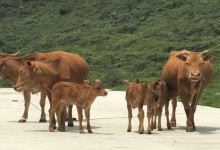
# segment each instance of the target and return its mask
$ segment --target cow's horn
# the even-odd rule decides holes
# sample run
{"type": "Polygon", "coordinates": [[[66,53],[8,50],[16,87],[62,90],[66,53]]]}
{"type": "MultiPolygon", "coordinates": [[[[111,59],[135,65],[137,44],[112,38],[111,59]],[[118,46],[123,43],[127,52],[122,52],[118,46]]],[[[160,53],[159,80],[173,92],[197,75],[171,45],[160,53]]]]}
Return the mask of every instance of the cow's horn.
{"type": "Polygon", "coordinates": [[[19,51],[13,54],[9,54],[0,52],[0,56],[16,56],[20,53],[20,49],[19,51]]]}
{"type": "Polygon", "coordinates": [[[202,56],[204,53],[208,53],[209,51],[210,50],[205,50],[201,52],[202,56]]]}

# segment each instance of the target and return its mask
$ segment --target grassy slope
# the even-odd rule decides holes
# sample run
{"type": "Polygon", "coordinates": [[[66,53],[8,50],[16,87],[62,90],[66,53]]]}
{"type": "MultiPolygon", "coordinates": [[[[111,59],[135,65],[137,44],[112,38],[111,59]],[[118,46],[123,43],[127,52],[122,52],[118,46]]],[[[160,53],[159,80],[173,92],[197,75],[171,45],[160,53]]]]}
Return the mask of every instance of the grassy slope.
{"type": "Polygon", "coordinates": [[[219,96],[215,93],[220,93],[219,88],[220,79],[219,72],[220,68],[219,64],[220,32],[220,2],[217,0],[197,0],[193,1],[189,0],[168,0],[164,1],[160,0],[105,0],[66,0],[62,2],[55,0],[24,0],[20,3],[12,0],[4,0],[0,2],[0,49],[6,52],[14,52],[19,49],[23,54],[31,52],[48,51],[60,49],[73,52],[78,53],[85,57],[89,63],[91,68],[90,77],[92,81],[96,78],[102,79],[108,87],[118,89],[123,89],[122,80],[140,78],[138,79],[149,81],[160,76],[161,70],[168,56],[170,51],[184,48],[196,51],[200,51],[208,48],[214,56],[213,61],[215,68],[215,78],[213,84],[204,92],[201,103],[205,105],[220,107],[219,96]]]}

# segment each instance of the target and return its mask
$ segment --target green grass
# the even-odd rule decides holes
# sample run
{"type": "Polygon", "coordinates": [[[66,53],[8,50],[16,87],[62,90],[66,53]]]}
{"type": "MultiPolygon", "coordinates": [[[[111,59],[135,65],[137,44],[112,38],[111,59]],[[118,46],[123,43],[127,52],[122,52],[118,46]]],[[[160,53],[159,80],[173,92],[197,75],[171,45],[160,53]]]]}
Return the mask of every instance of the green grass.
{"type": "MultiPolygon", "coordinates": [[[[200,103],[202,104],[220,108],[219,94],[220,84],[220,77],[219,73],[220,67],[220,56],[219,52],[220,44],[220,1],[216,0],[168,0],[164,1],[160,0],[93,0],[66,0],[62,1],[54,0],[23,0],[19,1],[7,0],[2,0],[0,3],[0,50],[4,52],[14,52],[21,50],[22,55],[27,53],[36,52],[44,52],[56,50],[63,50],[81,54],[89,62],[90,68],[90,79],[93,80],[97,78],[102,80],[108,87],[117,90],[125,90],[121,80],[127,79],[132,80],[138,78],[143,81],[150,81],[161,76],[161,70],[172,50],[187,49],[195,51],[201,51],[208,48],[213,56],[213,60],[215,71],[215,77],[213,83],[203,94],[200,103]]],[[[10,86],[7,83],[1,82],[1,84],[10,86]]]]}

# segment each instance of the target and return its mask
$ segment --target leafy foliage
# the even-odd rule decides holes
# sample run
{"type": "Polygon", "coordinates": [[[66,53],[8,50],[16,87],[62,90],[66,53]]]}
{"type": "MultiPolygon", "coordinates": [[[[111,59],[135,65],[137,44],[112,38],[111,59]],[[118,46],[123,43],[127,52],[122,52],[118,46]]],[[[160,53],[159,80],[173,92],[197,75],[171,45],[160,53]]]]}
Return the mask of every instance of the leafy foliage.
{"type": "Polygon", "coordinates": [[[90,79],[93,80],[97,78],[101,79],[109,88],[118,89],[123,89],[122,80],[127,79],[132,80],[138,78],[149,82],[153,79],[160,77],[161,70],[170,53],[172,50],[187,49],[195,51],[199,51],[209,49],[213,56],[213,62],[215,66],[215,78],[213,83],[203,95],[201,104],[220,107],[216,102],[219,98],[219,86],[220,77],[219,72],[220,42],[220,1],[216,0],[146,0],[80,0],[67,0],[63,1],[53,0],[21,0],[17,1],[9,0],[0,1],[0,49],[4,52],[15,52],[20,49],[23,54],[37,52],[46,52],[56,50],[63,50],[78,53],[87,59],[90,65],[90,79]]]}

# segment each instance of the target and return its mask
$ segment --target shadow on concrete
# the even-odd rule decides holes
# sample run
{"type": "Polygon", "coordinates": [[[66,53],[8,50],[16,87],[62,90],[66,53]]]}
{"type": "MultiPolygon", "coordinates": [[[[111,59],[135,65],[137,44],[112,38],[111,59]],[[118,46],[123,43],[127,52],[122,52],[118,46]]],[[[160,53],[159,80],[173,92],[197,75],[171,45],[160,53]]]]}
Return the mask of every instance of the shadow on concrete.
{"type": "Polygon", "coordinates": [[[199,132],[201,134],[218,134],[214,132],[216,131],[219,130],[220,130],[220,127],[215,127],[201,126],[196,126],[196,131],[194,132],[199,132]]]}

